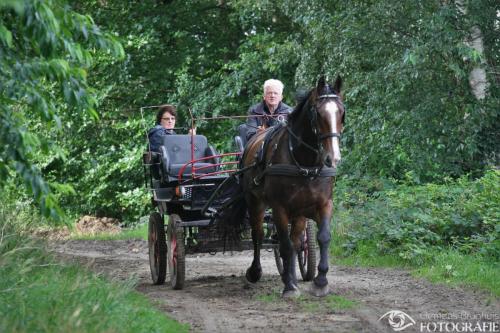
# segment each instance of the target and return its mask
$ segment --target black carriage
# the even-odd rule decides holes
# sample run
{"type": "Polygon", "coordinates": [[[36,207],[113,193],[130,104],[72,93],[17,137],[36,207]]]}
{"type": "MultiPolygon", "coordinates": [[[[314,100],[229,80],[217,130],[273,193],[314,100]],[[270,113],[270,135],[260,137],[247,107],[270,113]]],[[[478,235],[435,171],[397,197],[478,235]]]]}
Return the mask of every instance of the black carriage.
{"type": "MultiPolygon", "coordinates": [[[[245,214],[241,217],[244,221],[226,221],[232,217],[227,211],[234,208],[233,203],[244,194],[235,192],[241,171],[238,167],[238,161],[243,149],[245,139],[240,126],[240,135],[235,137],[237,152],[218,154],[203,135],[168,135],[164,137],[159,152],[146,151],[143,155],[143,160],[146,185],[151,193],[152,204],[155,210],[150,216],[148,234],[149,258],[152,279],[154,284],[163,284],[169,274],[171,284],[174,289],[184,288],[186,264],[185,258],[187,254],[250,250],[253,249],[250,229],[245,214]],[[226,219],[225,223],[221,223],[221,219],[226,219]]],[[[310,220],[303,236],[303,245],[298,254],[299,266],[303,279],[307,281],[314,277],[316,261],[316,244],[313,224],[310,220]]],[[[262,248],[274,250],[278,271],[282,274],[283,268],[275,235],[275,231],[270,214],[266,214],[265,235],[262,248]]]]}

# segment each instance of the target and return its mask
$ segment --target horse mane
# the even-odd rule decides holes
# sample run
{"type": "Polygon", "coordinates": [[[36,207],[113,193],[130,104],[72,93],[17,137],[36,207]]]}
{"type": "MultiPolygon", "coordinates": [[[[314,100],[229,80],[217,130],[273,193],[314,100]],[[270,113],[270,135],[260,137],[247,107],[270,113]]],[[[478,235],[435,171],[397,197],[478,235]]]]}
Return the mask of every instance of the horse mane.
{"type": "Polygon", "coordinates": [[[301,112],[307,105],[309,100],[315,89],[316,88],[312,88],[308,93],[298,97],[298,103],[295,107],[291,114],[288,116],[288,120],[292,122],[296,119],[301,112]]]}
{"type": "MultiPolygon", "coordinates": [[[[298,103],[295,107],[291,114],[288,116],[289,121],[293,122],[307,105],[308,104],[311,97],[316,91],[316,87],[312,89],[308,92],[308,93],[298,97],[298,103]]],[[[325,84],[322,89],[320,95],[333,94],[331,93],[339,95],[338,94],[340,93],[335,92],[333,88],[328,84],[325,84]]]]}

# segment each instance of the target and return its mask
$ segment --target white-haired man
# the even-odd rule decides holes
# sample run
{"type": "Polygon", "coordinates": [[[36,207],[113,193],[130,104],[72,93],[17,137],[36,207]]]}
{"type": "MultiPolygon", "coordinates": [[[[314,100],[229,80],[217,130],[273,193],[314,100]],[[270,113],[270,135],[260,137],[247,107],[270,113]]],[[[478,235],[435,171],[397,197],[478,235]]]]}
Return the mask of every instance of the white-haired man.
{"type": "Polygon", "coordinates": [[[264,94],[263,101],[250,107],[248,111],[248,118],[246,124],[247,130],[247,134],[246,138],[247,140],[257,132],[277,124],[279,115],[282,115],[285,119],[292,111],[291,107],[282,102],[283,95],[282,95],[284,86],[281,81],[274,79],[270,79],[266,81],[265,80],[263,88],[264,94]]]}

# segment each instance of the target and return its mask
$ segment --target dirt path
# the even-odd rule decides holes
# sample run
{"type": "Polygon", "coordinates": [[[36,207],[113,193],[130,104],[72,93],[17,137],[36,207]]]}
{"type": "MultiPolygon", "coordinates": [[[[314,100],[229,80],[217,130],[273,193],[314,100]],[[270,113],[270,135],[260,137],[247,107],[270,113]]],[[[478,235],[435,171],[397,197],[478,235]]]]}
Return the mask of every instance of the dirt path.
{"type": "Polygon", "coordinates": [[[254,285],[247,283],[244,276],[247,266],[251,263],[252,252],[245,252],[211,255],[207,254],[187,256],[186,283],[183,291],[172,290],[168,285],[158,286],[152,285],[148,266],[147,243],[143,241],[67,241],[54,244],[54,251],[65,260],[74,261],[87,265],[93,270],[119,280],[136,279],[136,289],[154,301],[160,309],[181,322],[189,323],[194,332],[394,332],[387,318],[379,321],[380,317],[390,310],[400,310],[411,316],[417,322],[402,332],[441,332],[466,331],[468,322],[475,328],[478,316],[482,316],[479,324],[493,329],[475,332],[500,332],[500,302],[480,292],[431,284],[421,279],[415,279],[404,271],[391,269],[355,268],[336,266],[331,267],[329,277],[331,293],[356,302],[356,307],[349,309],[336,309],[326,303],[326,299],[315,298],[307,294],[308,283],[299,283],[303,295],[298,299],[284,300],[279,297],[282,285],[275,266],[272,253],[264,251],[262,263],[264,274],[262,280],[254,285]],[[439,321],[452,322],[440,327],[439,321]]]}

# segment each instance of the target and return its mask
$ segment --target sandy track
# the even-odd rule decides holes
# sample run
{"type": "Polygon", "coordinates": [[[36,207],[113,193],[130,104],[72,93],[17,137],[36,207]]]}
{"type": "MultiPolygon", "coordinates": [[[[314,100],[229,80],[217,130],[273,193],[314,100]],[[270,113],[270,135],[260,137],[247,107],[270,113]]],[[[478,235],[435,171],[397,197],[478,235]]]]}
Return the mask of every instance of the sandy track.
{"type": "Polygon", "coordinates": [[[251,264],[252,253],[247,251],[214,255],[204,254],[188,256],[186,262],[186,281],[184,290],[172,290],[168,285],[158,286],[152,285],[149,271],[146,241],[61,241],[53,245],[53,251],[67,261],[75,261],[87,266],[92,270],[118,280],[135,280],[137,290],[153,300],[161,310],[181,322],[190,323],[194,332],[394,332],[387,320],[377,321],[382,315],[391,310],[404,311],[417,322],[401,332],[420,332],[422,323],[438,321],[425,316],[438,314],[456,316],[460,318],[450,321],[461,322],[466,321],[476,323],[469,318],[483,314],[483,321],[491,321],[500,325],[500,302],[482,292],[431,284],[423,279],[416,279],[403,270],[372,268],[357,268],[334,266],[329,271],[330,293],[358,302],[356,308],[344,310],[334,310],[325,303],[325,299],[314,298],[307,293],[308,283],[299,283],[303,296],[297,300],[284,300],[276,296],[281,292],[282,284],[275,267],[273,254],[263,250],[262,264],[264,272],[262,280],[253,285],[245,282],[245,269],[251,264]],[[262,300],[268,294],[271,301],[262,300]]]}

